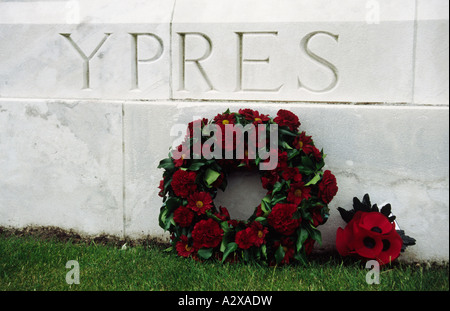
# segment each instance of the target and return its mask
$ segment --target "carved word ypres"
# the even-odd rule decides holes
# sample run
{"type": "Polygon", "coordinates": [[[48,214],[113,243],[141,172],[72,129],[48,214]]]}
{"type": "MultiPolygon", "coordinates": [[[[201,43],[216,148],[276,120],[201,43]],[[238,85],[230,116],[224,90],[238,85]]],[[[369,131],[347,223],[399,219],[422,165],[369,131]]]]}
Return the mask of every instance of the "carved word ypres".
{"type": "MultiPolygon", "coordinates": [[[[178,91],[190,91],[186,89],[186,64],[193,64],[201,75],[208,87],[208,91],[218,91],[213,84],[202,64],[211,54],[213,49],[213,45],[211,39],[205,34],[198,32],[178,32],[179,44],[179,84],[177,88],[178,91]],[[200,38],[206,42],[206,48],[204,53],[201,57],[193,58],[186,58],[186,41],[191,37],[195,37],[200,38]]],[[[154,62],[162,57],[164,50],[164,42],[160,37],[152,33],[129,33],[131,40],[132,74],[131,79],[131,90],[139,89],[139,64],[154,62]],[[140,36],[146,36],[152,38],[158,45],[155,54],[151,57],[144,59],[138,58],[139,39],[140,36]]],[[[246,37],[254,35],[273,36],[279,35],[277,31],[256,31],[252,32],[235,32],[237,39],[237,67],[236,86],[235,91],[260,92],[277,92],[283,87],[283,83],[272,88],[246,88],[243,86],[244,64],[258,62],[265,63],[269,63],[269,57],[263,59],[259,58],[243,58],[243,51],[246,37]]],[[[329,37],[338,43],[339,35],[324,31],[314,31],[304,36],[300,42],[300,47],[301,51],[314,61],[328,69],[332,74],[332,80],[327,86],[320,89],[316,89],[309,87],[297,77],[297,82],[298,88],[303,88],[312,92],[320,93],[332,90],[337,85],[338,79],[338,70],[335,65],[311,51],[309,44],[310,40],[315,36],[321,34],[329,37]]],[[[83,63],[83,84],[82,89],[90,89],[90,72],[89,68],[90,62],[111,35],[111,33],[105,33],[103,37],[91,53],[88,56],[71,37],[71,33],[60,33],[71,45],[82,59],[83,63]]]]}

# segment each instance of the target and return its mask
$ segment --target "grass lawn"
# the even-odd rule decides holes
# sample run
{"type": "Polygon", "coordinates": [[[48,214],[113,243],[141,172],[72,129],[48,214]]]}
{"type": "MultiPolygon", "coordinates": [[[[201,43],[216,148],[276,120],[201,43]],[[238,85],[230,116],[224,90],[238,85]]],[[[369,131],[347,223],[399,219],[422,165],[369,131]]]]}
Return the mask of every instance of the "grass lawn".
{"type": "Polygon", "coordinates": [[[124,250],[116,244],[97,244],[93,242],[81,242],[63,241],[55,239],[44,239],[33,236],[17,236],[0,232],[0,291],[79,291],[213,291],[336,291],[434,291],[449,290],[449,265],[428,267],[424,265],[404,264],[395,264],[381,269],[380,284],[366,284],[366,274],[370,271],[361,263],[354,260],[343,260],[339,257],[317,258],[311,261],[308,266],[263,267],[249,264],[221,264],[215,261],[202,263],[189,259],[181,258],[172,253],[164,252],[164,246],[152,243],[128,247],[124,250]],[[66,263],[70,260],[76,260],[79,264],[79,284],[66,284],[66,274],[71,271],[71,267],[66,268],[66,263]]]}

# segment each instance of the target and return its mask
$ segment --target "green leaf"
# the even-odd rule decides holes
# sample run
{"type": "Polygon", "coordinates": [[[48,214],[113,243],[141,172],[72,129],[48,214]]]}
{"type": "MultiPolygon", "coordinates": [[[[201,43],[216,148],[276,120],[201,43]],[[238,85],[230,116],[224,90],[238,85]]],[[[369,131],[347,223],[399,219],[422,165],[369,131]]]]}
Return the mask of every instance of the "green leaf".
{"type": "Polygon", "coordinates": [[[291,136],[294,137],[298,136],[298,134],[290,131],[290,130],[282,128],[281,126],[278,130],[280,134],[281,133],[283,135],[291,136]]]}
{"type": "Polygon", "coordinates": [[[309,235],[308,231],[305,228],[301,227],[297,230],[298,240],[297,238],[296,248],[298,253],[300,251],[302,247],[304,242],[305,242],[309,235]]]}
{"type": "Polygon", "coordinates": [[[286,149],[290,150],[293,149],[286,141],[281,141],[281,146],[286,149]]]}
{"type": "Polygon", "coordinates": [[[259,216],[261,217],[258,217],[254,220],[256,221],[262,224],[262,225],[266,225],[267,223],[267,218],[265,217],[259,216]]]}
{"type": "Polygon", "coordinates": [[[315,185],[321,178],[322,175],[321,172],[319,172],[306,184],[304,185],[306,186],[315,185]]]}
{"type": "Polygon", "coordinates": [[[221,174],[218,172],[209,168],[208,168],[205,174],[204,178],[207,185],[209,186],[213,184],[221,174]]]}
{"type": "Polygon", "coordinates": [[[312,160],[307,156],[302,156],[301,159],[302,165],[306,167],[307,168],[314,169],[315,167],[315,166],[312,160]]]}
{"type": "Polygon", "coordinates": [[[283,194],[278,194],[280,195],[277,195],[272,198],[271,205],[273,206],[278,203],[286,199],[288,197],[281,195],[283,194]]]}
{"type": "Polygon", "coordinates": [[[265,217],[271,210],[270,206],[270,204],[263,200],[261,202],[261,209],[263,212],[265,217]]]}
{"type": "Polygon", "coordinates": [[[166,225],[166,220],[168,212],[168,209],[164,207],[163,208],[162,210],[161,210],[158,218],[159,222],[159,226],[164,229],[166,225]]]}
{"type": "Polygon", "coordinates": [[[267,249],[266,244],[262,244],[264,245],[261,245],[261,251],[264,258],[267,259],[267,249]]]}
{"type": "Polygon", "coordinates": [[[229,255],[231,253],[237,250],[238,246],[235,242],[229,242],[226,247],[223,255],[222,262],[222,264],[229,255]]]}
{"type": "Polygon", "coordinates": [[[198,254],[201,258],[205,259],[209,259],[212,255],[213,251],[213,248],[201,248],[198,250],[198,254]]]}
{"type": "Polygon", "coordinates": [[[273,188],[272,192],[272,196],[277,192],[281,190],[283,186],[283,183],[277,181],[274,185],[273,188]]]}
{"type": "Polygon", "coordinates": [[[300,251],[300,252],[295,253],[294,258],[301,262],[304,266],[307,266],[308,263],[306,259],[306,255],[305,255],[304,251],[300,251]]]}
{"type": "Polygon", "coordinates": [[[158,168],[161,168],[167,170],[172,170],[176,167],[175,166],[171,158],[168,158],[161,160],[158,166],[158,168]]]}
{"type": "Polygon", "coordinates": [[[317,229],[311,226],[310,226],[308,230],[309,234],[313,240],[317,241],[321,246],[322,242],[321,232],[317,229]]]}
{"type": "Polygon", "coordinates": [[[285,252],[281,244],[280,245],[276,251],[275,254],[276,263],[278,264],[282,262],[281,261],[284,259],[285,253],[285,252]]]}
{"type": "Polygon", "coordinates": [[[178,198],[171,197],[170,198],[169,197],[165,203],[165,205],[168,211],[171,212],[177,208],[181,205],[178,198]]]}
{"type": "Polygon", "coordinates": [[[188,169],[191,171],[196,171],[207,163],[201,161],[199,162],[195,162],[190,165],[188,169]]]}

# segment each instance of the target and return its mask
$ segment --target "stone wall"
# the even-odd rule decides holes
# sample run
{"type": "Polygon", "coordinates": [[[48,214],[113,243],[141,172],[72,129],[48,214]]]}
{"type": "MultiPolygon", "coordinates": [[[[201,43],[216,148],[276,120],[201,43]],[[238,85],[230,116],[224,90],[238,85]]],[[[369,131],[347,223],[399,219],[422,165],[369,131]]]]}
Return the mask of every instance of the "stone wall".
{"type": "MultiPolygon", "coordinates": [[[[324,241],[322,249],[333,249],[336,229],[344,224],[336,210],[339,205],[349,210],[353,198],[369,193],[374,204],[391,203],[401,228],[418,241],[403,257],[416,260],[449,260],[449,88],[449,29],[448,2],[444,0],[348,0],[336,1],[314,0],[214,0],[139,0],[117,1],[54,0],[50,1],[0,1],[0,226],[16,227],[52,225],[92,235],[105,233],[122,237],[167,236],[157,224],[161,201],[157,187],[163,171],[156,168],[176,137],[169,135],[173,125],[187,123],[198,117],[211,118],[227,109],[234,111],[248,107],[273,116],[282,107],[299,115],[303,130],[313,137],[315,144],[327,154],[327,166],[336,176],[340,190],[330,205],[330,219],[321,229],[324,241]]],[[[232,178],[227,195],[220,198],[237,218],[249,215],[252,211],[240,211],[231,196],[243,197],[238,202],[253,206],[261,195],[261,185],[253,176],[232,178]]]]}

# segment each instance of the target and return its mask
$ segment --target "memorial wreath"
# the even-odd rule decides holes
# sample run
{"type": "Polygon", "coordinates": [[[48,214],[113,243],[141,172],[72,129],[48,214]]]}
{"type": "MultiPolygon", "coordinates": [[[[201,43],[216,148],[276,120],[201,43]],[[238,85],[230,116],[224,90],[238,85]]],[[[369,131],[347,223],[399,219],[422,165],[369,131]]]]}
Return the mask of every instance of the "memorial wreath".
{"type": "Polygon", "coordinates": [[[306,262],[315,242],[321,243],[321,233],[317,227],[325,223],[329,215],[328,205],[338,191],[335,176],[328,170],[324,170],[324,153],[315,146],[312,138],[303,131],[299,132],[300,122],[297,116],[288,110],[280,109],[274,118],[251,109],[241,109],[237,112],[225,111],[209,121],[205,118],[189,123],[182,144],[170,151],[169,156],[161,161],[158,167],[164,170],[159,193],[163,201],[159,216],[159,225],[171,234],[171,248],[180,256],[203,260],[214,258],[224,261],[256,261],[270,264],[287,264],[297,261],[306,262]],[[262,187],[268,191],[248,220],[231,219],[228,210],[224,207],[215,205],[213,201],[219,189],[225,191],[229,172],[253,169],[261,175],[262,187]]]}

